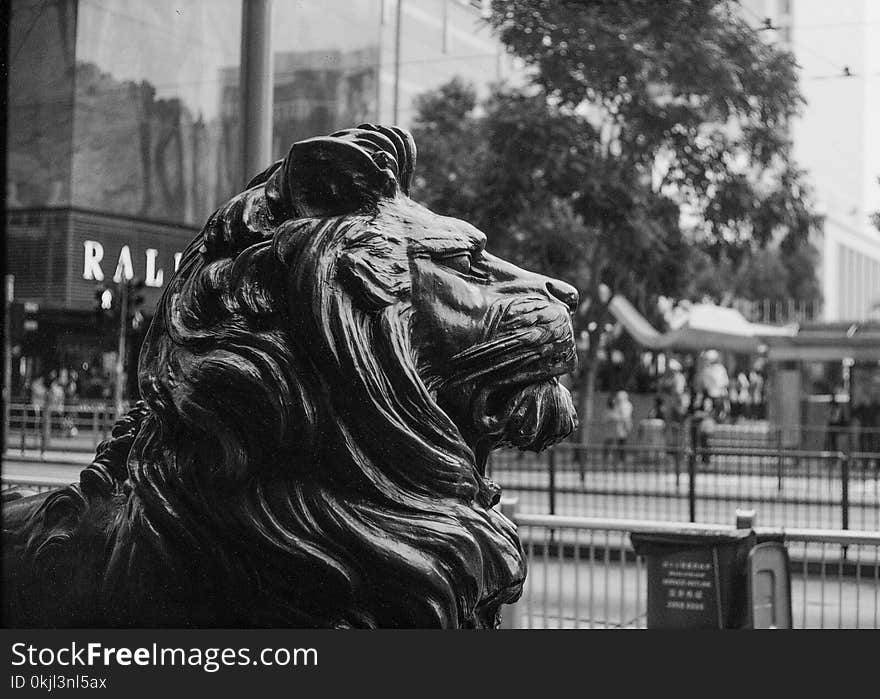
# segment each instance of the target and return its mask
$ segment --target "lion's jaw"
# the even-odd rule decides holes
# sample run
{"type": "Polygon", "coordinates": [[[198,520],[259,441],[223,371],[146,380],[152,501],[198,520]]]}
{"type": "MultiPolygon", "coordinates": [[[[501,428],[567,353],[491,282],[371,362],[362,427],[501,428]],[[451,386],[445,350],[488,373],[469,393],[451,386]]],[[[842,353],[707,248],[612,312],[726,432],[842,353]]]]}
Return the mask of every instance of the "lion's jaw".
{"type": "Polygon", "coordinates": [[[511,446],[526,450],[540,451],[568,436],[577,427],[577,416],[569,390],[557,379],[576,368],[576,351],[570,317],[560,304],[532,296],[521,296],[512,300],[504,299],[493,304],[488,313],[486,327],[491,329],[484,340],[462,351],[451,359],[452,375],[443,382],[437,398],[453,419],[476,455],[478,468],[483,473],[488,452],[502,446],[511,446]]]}

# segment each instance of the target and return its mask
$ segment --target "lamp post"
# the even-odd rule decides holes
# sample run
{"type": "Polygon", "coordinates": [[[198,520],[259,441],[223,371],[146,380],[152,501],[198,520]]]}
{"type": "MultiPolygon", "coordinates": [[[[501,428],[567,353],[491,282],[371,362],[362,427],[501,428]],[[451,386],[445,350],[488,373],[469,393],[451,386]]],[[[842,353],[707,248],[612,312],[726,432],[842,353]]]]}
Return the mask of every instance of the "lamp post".
{"type": "Polygon", "coordinates": [[[4,338],[4,373],[2,397],[4,406],[4,434],[9,434],[10,402],[12,397],[11,388],[11,381],[12,345],[10,316],[14,299],[14,275],[9,274],[5,275],[4,322],[3,334],[4,338]]]}
{"type": "Polygon", "coordinates": [[[125,365],[127,341],[128,305],[128,280],[122,278],[118,284],[120,301],[117,356],[116,363],[116,381],[114,389],[114,399],[116,420],[120,417],[122,413],[125,378],[125,365]]]}
{"type": "Polygon", "coordinates": [[[242,113],[241,135],[242,149],[242,179],[244,184],[271,163],[273,114],[274,66],[271,46],[272,0],[244,0],[242,7],[242,30],[240,86],[242,113]]]}

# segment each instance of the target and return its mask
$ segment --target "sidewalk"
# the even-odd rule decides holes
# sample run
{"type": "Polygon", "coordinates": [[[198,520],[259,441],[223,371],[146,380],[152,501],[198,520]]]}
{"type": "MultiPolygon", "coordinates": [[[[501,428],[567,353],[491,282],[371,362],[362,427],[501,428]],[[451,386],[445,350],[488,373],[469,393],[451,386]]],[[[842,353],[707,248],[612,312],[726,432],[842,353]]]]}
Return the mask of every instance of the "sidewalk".
{"type": "Polygon", "coordinates": [[[54,449],[42,452],[38,449],[28,448],[23,453],[17,448],[6,448],[3,452],[4,472],[7,464],[64,464],[85,465],[90,464],[94,455],[94,451],[71,451],[54,449]]]}
{"type": "MultiPolygon", "coordinates": [[[[608,563],[583,561],[529,558],[529,573],[522,597],[515,609],[518,628],[597,628],[633,629],[645,627],[647,606],[647,575],[644,565],[617,561],[608,563]]],[[[804,575],[797,565],[793,565],[791,591],[794,628],[807,629],[829,628],[866,629],[880,628],[880,588],[876,579],[804,575]]]]}
{"type": "MultiPolygon", "coordinates": [[[[48,440],[46,446],[47,451],[94,453],[96,447],[104,438],[103,433],[96,434],[90,431],[84,431],[75,436],[71,436],[56,434],[51,436],[48,440]]],[[[14,451],[20,452],[21,444],[21,432],[17,430],[10,430],[5,436],[5,452],[14,451]]],[[[32,450],[39,452],[41,444],[41,435],[32,431],[26,432],[25,452],[32,450]]]]}

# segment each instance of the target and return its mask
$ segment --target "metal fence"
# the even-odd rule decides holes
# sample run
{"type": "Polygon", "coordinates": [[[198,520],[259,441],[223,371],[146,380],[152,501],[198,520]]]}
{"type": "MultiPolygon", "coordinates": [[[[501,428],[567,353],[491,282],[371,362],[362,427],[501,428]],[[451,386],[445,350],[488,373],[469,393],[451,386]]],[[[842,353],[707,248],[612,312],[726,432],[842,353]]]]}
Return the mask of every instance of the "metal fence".
{"type": "MultiPolygon", "coordinates": [[[[22,403],[12,403],[8,405],[5,428],[5,449],[18,450],[22,453],[30,450],[49,451],[93,452],[99,443],[108,437],[116,420],[115,406],[101,401],[65,405],[63,410],[49,410],[22,403]]],[[[124,405],[124,413],[128,408],[124,405]]]]}
{"type": "MultiPolygon", "coordinates": [[[[732,422],[716,422],[711,437],[711,446],[718,448],[765,448],[769,449],[794,448],[811,451],[858,451],[867,452],[880,450],[880,428],[860,425],[855,423],[844,426],[832,426],[827,424],[807,423],[781,425],[762,420],[743,420],[732,422]]],[[[694,447],[694,430],[696,426],[691,418],[678,421],[645,418],[636,421],[627,440],[629,445],[645,446],[694,447]]],[[[598,445],[613,444],[617,439],[617,425],[607,421],[592,421],[586,424],[583,438],[586,443],[598,445]]]]}
{"type": "Polygon", "coordinates": [[[540,455],[506,449],[492,455],[487,474],[501,485],[505,494],[517,496],[523,513],[577,516],[627,517],[723,524],[735,508],[760,510],[763,524],[775,526],[880,530],[880,454],[756,449],[692,449],[688,447],[605,447],[563,443],[540,455]]]}
{"type": "MultiPolygon", "coordinates": [[[[645,628],[647,610],[647,579],[644,560],[636,555],[628,538],[631,531],[679,532],[697,528],[701,531],[730,532],[731,526],[652,521],[644,519],[611,519],[528,514],[508,509],[517,526],[528,561],[529,573],[520,602],[505,609],[504,626],[519,628],[645,628]]],[[[796,628],[880,628],[880,532],[761,527],[755,529],[759,536],[782,536],[787,546],[791,562],[793,614],[796,628]]],[[[24,495],[51,490],[68,484],[68,479],[53,477],[3,477],[3,494],[18,490],[24,495]]]]}
{"type": "MultiPolygon", "coordinates": [[[[504,608],[503,626],[509,628],[541,628],[634,629],[645,628],[647,613],[647,578],[644,558],[636,555],[628,538],[631,531],[680,532],[696,526],[689,523],[569,517],[518,513],[514,515],[528,560],[529,572],[521,600],[515,605],[504,608]]],[[[849,628],[880,628],[880,533],[833,530],[758,527],[755,531],[760,536],[782,536],[790,557],[793,627],[808,629],[849,628]]],[[[730,532],[733,526],[699,526],[699,531],[730,532]]]]}
{"type": "Polygon", "coordinates": [[[4,475],[2,477],[2,491],[4,494],[12,492],[20,492],[23,496],[41,493],[51,491],[68,485],[76,479],[71,479],[55,477],[47,477],[31,476],[26,478],[16,477],[11,477],[4,475]]]}
{"type": "Polygon", "coordinates": [[[731,306],[740,311],[750,322],[771,323],[801,323],[815,321],[821,318],[823,306],[821,299],[768,299],[750,300],[738,298],[733,300],[731,306]]]}

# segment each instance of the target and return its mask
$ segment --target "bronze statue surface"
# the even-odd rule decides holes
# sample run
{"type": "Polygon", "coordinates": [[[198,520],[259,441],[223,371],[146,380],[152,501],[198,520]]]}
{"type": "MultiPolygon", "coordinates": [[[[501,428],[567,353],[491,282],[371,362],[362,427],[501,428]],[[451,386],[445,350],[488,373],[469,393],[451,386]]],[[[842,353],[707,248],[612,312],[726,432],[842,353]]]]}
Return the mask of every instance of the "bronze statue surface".
{"type": "Polygon", "coordinates": [[[158,306],[138,362],[142,401],[118,424],[78,483],[54,492],[7,503],[4,509],[4,622],[5,626],[144,627],[494,627],[501,604],[518,599],[526,573],[523,552],[513,524],[497,510],[499,487],[484,476],[487,455],[500,444],[539,450],[569,435],[577,421],[568,391],[556,380],[576,363],[570,315],[578,293],[562,282],[523,270],[485,252],[485,236],[466,222],[433,213],[408,198],[416,155],[412,137],[402,129],[367,125],[301,142],[211,217],[202,232],[188,247],[158,306]]]}

